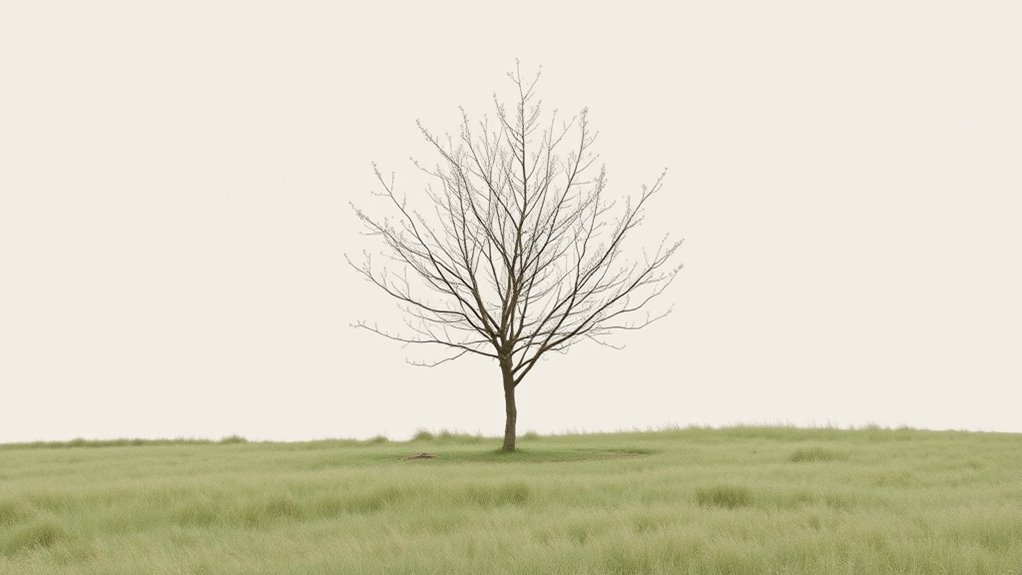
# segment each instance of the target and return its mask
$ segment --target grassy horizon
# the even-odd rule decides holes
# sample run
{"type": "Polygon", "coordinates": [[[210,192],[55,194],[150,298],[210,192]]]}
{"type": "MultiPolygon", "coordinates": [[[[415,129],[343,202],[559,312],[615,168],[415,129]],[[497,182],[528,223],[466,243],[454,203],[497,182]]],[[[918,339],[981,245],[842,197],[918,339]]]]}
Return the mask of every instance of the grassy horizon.
{"type": "Polygon", "coordinates": [[[447,432],[422,432],[406,442],[386,439],[255,442],[234,435],[220,440],[81,440],[0,445],[0,573],[690,573],[694,574],[833,573],[1022,575],[1022,434],[878,428],[853,429],[741,426],[547,436],[523,434],[516,454],[499,453],[499,439],[447,432]],[[407,461],[402,457],[426,450],[436,459],[407,461]]]}
{"type": "MultiPolygon", "coordinates": [[[[435,440],[441,442],[456,441],[474,443],[492,441],[500,444],[502,437],[498,435],[486,435],[442,428],[438,430],[420,428],[407,439],[396,439],[383,434],[361,439],[348,437],[327,437],[293,440],[253,439],[237,434],[232,434],[218,438],[186,436],[149,438],[135,437],[94,438],[78,437],[66,440],[40,440],[0,442],[0,449],[86,447],[113,447],[155,445],[202,445],[244,443],[273,444],[283,445],[328,442],[350,444],[409,443],[422,440],[435,440]]],[[[527,439],[590,436],[603,436],[660,433],[717,431],[733,433],[745,432],[761,432],[771,434],[810,432],[883,432],[907,433],[911,432],[1022,436],[1022,433],[986,430],[917,428],[905,425],[887,426],[876,424],[855,425],[844,427],[830,425],[814,426],[802,426],[791,424],[751,424],[739,423],[718,426],[697,424],[684,426],[674,425],[640,428],[624,428],[611,431],[567,430],[542,435],[530,430],[519,433],[518,439],[527,439]]]]}

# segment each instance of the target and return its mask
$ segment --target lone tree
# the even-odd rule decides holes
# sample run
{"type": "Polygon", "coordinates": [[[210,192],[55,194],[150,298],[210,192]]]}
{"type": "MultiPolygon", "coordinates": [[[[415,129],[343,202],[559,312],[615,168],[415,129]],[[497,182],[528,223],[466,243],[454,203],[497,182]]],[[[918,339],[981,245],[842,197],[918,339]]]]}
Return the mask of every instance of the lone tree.
{"type": "Polygon", "coordinates": [[[616,332],[643,328],[668,314],[637,313],[666,289],[681,268],[670,263],[681,243],[665,235],[653,251],[642,250],[641,259],[626,259],[623,251],[628,235],[642,222],[647,202],[662,188],[663,172],[651,187],[643,186],[637,200],[627,199],[621,209],[605,197],[606,169],[591,170],[597,156],[591,150],[598,134],[590,128],[586,108],[570,120],[558,122],[556,109],[548,120],[541,119],[541,104],[533,98],[539,75],[525,83],[518,67],[508,75],[518,89],[511,112],[495,95],[496,119],[492,127],[487,117],[473,124],[463,110],[458,137],[439,138],[419,123],[419,129],[440,157],[432,168],[413,161],[431,180],[418,200],[429,206],[425,214],[408,205],[406,197],[395,192],[393,173],[388,180],[373,166],[382,189],[372,194],[386,200],[393,217],[376,218],[353,206],[368,235],[380,237],[394,269],[375,265],[367,251],[360,265],[348,260],[354,269],[398,302],[405,316],[406,332],[392,332],[359,320],[355,326],[405,344],[424,344],[449,348],[443,359],[415,365],[435,366],[470,354],[495,359],[500,369],[506,412],[503,452],[516,450],[516,388],[548,352],[562,352],[584,339],[615,348],[606,338],[616,332]]]}

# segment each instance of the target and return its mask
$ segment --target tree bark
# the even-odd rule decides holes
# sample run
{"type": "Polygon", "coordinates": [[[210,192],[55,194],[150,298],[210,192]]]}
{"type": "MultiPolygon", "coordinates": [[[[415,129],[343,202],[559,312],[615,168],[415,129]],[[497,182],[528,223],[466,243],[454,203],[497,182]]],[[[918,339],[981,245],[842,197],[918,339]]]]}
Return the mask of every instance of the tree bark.
{"type": "Polygon", "coordinates": [[[505,452],[515,452],[517,409],[516,411],[514,379],[510,362],[501,361],[501,368],[503,379],[504,395],[505,399],[506,421],[504,439],[502,449],[505,452]]]}

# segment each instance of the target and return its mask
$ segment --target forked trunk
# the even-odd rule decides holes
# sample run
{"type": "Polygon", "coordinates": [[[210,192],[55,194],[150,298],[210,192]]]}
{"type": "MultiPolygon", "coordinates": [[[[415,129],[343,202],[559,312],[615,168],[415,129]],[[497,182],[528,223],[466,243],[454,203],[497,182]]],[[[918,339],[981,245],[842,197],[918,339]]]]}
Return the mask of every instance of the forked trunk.
{"type": "Polygon", "coordinates": [[[517,414],[514,391],[514,380],[511,367],[510,362],[501,362],[501,368],[503,379],[503,384],[505,401],[506,421],[502,451],[507,452],[511,452],[515,451],[516,430],[516,420],[517,414]]]}

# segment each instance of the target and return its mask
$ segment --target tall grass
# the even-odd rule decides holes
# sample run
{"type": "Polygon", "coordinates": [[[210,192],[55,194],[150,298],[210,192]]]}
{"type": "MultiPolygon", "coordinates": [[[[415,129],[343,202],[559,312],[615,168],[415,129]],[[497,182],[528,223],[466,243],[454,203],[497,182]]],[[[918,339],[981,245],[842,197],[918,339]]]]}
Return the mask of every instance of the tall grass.
{"type": "Polygon", "coordinates": [[[272,443],[237,440],[75,442],[0,446],[0,574],[237,573],[432,573],[943,574],[1022,575],[1022,435],[873,429],[849,430],[743,427],[523,438],[519,453],[500,454],[497,440],[446,432],[426,432],[407,442],[385,440],[272,443]],[[403,456],[426,450],[436,459],[403,460],[403,456]]]}

